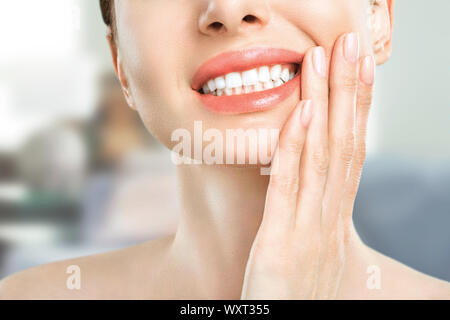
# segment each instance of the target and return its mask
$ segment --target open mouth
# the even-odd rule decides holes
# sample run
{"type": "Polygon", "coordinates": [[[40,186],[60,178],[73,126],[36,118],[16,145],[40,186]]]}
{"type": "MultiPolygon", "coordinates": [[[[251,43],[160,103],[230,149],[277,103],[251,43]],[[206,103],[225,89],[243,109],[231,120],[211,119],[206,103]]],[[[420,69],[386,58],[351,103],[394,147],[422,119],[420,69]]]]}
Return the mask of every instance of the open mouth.
{"type": "Polygon", "coordinates": [[[270,66],[263,66],[242,72],[233,72],[209,80],[202,85],[202,89],[197,91],[202,94],[217,96],[227,96],[248,94],[268,90],[279,87],[294,79],[295,76],[300,68],[300,64],[290,63],[292,64],[278,64],[270,66]]]}
{"type": "Polygon", "coordinates": [[[237,114],[248,113],[266,110],[278,105],[296,92],[300,92],[300,76],[303,54],[289,50],[272,48],[254,48],[223,53],[209,60],[199,67],[192,80],[192,89],[205,107],[213,112],[231,114],[237,114]]]}

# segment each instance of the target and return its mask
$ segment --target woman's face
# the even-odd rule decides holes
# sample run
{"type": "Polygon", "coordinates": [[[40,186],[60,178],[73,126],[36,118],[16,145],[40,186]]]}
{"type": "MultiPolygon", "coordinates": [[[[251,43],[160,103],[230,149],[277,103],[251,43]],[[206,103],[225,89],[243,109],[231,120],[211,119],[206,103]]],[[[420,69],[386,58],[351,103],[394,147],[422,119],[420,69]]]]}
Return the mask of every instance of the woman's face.
{"type": "MultiPolygon", "coordinates": [[[[242,99],[242,95],[236,99],[225,97],[230,93],[234,96],[246,87],[230,90],[221,97],[210,95],[206,100],[201,88],[209,80],[235,72],[241,72],[263,66],[268,66],[270,71],[273,66],[279,64],[293,72],[298,69],[302,55],[311,46],[323,46],[329,57],[336,38],[343,33],[353,31],[359,32],[361,43],[361,55],[373,54],[373,37],[372,12],[369,0],[140,0],[126,1],[116,0],[115,5],[117,33],[117,63],[120,79],[128,91],[128,99],[138,112],[150,132],[170,149],[178,142],[171,142],[171,134],[180,127],[189,130],[194,138],[194,121],[202,121],[203,132],[212,127],[225,134],[226,129],[253,129],[266,128],[281,129],[289,114],[300,99],[300,85],[295,85],[288,89],[273,88],[268,95],[263,84],[262,92],[253,93],[253,98],[242,99]],[[261,47],[268,51],[263,56],[272,55],[271,59],[252,63],[247,60],[239,64],[239,57],[229,58],[228,53],[247,49],[247,56],[261,54],[261,47]],[[288,49],[291,55],[281,54],[271,49],[288,49]],[[218,61],[209,60],[222,54],[218,61]],[[220,103],[214,103],[215,99],[222,99],[220,103]]],[[[258,91],[254,85],[250,91],[258,91]]],[[[237,85],[230,79],[231,86],[237,85]]]]}

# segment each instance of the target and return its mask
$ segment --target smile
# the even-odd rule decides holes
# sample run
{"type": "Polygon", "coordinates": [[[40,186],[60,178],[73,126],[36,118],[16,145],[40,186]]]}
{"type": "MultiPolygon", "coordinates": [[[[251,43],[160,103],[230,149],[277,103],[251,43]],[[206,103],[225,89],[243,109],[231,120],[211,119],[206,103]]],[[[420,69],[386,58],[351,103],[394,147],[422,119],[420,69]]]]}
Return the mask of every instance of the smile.
{"type": "Polygon", "coordinates": [[[266,48],[256,48],[248,50],[235,51],[222,54],[204,63],[198,70],[192,80],[192,88],[205,107],[212,111],[220,113],[236,114],[253,112],[266,110],[277,105],[294,93],[296,89],[300,89],[300,72],[303,55],[289,50],[266,48]]]}
{"type": "Polygon", "coordinates": [[[278,64],[273,66],[264,66],[241,72],[233,72],[224,76],[220,76],[205,83],[199,93],[204,94],[211,94],[215,96],[226,96],[246,94],[268,90],[279,87],[291,80],[293,80],[298,69],[298,65],[293,64],[282,65],[278,64]]]}

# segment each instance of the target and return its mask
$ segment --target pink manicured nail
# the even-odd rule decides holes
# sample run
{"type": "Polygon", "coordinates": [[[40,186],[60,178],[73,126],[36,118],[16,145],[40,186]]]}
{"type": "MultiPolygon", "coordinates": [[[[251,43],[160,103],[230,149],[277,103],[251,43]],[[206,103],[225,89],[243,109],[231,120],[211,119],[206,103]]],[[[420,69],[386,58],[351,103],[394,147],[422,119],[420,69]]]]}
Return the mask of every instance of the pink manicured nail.
{"type": "Polygon", "coordinates": [[[354,33],[350,33],[345,36],[344,43],[344,54],[345,58],[348,62],[353,63],[357,62],[357,61],[359,57],[359,39],[358,34],[354,33]]]}
{"type": "Polygon", "coordinates": [[[375,66],[374,57],[372,56],[366,56],[362,62],[360,74],[361,81],[367,85],[371,85],[374,83],[375,73],[375,66]]]}
{"type": "Polygon", "coordinates": [[[301,116],[301,121],[304,127],[308,127],[311,121],[312,117],[312,102],[311,100],[307,100],[303,102],[303,108],[301,116]]]}
{"type": "Polygon", "coordinates": [[[315,47],[313,51],[313,61],[314,67],[317,73],[322,77],[326,77],[326,70],[325,53],[324,49],[321,47],[315,47]]]}

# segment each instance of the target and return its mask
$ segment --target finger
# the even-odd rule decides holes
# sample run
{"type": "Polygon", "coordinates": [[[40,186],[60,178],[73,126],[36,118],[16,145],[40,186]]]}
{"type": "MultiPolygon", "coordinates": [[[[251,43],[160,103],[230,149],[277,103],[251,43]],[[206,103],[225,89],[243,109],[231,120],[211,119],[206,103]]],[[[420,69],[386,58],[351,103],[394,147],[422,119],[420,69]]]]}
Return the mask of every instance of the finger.
{"type": "Polygon", "coordinates": [[[373,98],[373,94],[375,75],[375,62],[373,56],[366,56],[360,60],[359,84],[358,88],[356,108],[355,150],[349,178],[346,184],[342,211],[344,215],[344,219],[351,221],[354,203],[356,197],[365,160],[366,154],[367,125],[373,98]]]}
{"type": "Polygon", "coordinates": [[[298,176],[301,156],[306,137],[307,128],[309,124],[308,116],[310,101],[301,101],[291,114],[284,127],[280,135],[279,143],[272,162],[272,170],[266,199],[266,203],[263,223],[267,223],[272,228],[282,227],[284,229],[292,226],[292,222],[295,211],[299,182],[298,176]]]}
{"type": "Polygon", "coordinates": [[[320,223],[321,206],[323,194],[328,168],[328,79],[327,64],[324,49],[320,47],[316,47],[309,50],[306,54],[302,66],[302,99],[313,100],[314,110],[305,145],[304,154],[301,160],[300,169],[300,184],[299,195],[297,200],[296,227],[303,229],[312,230],[318,228],[320,223]]]}
{"type": "Polygon", "coordinates": [[[333,51],[330,74],[329,129],[330,162],[327,182],[325,187],[324,204],[322,215],[322,225],[326,231],[335,228],[344,192],[344,188],[350,172],[355,146],[355,123],[356,101],[358,82],[359,39],[357,33],[349,33],[338,38],[333,51]]]}

